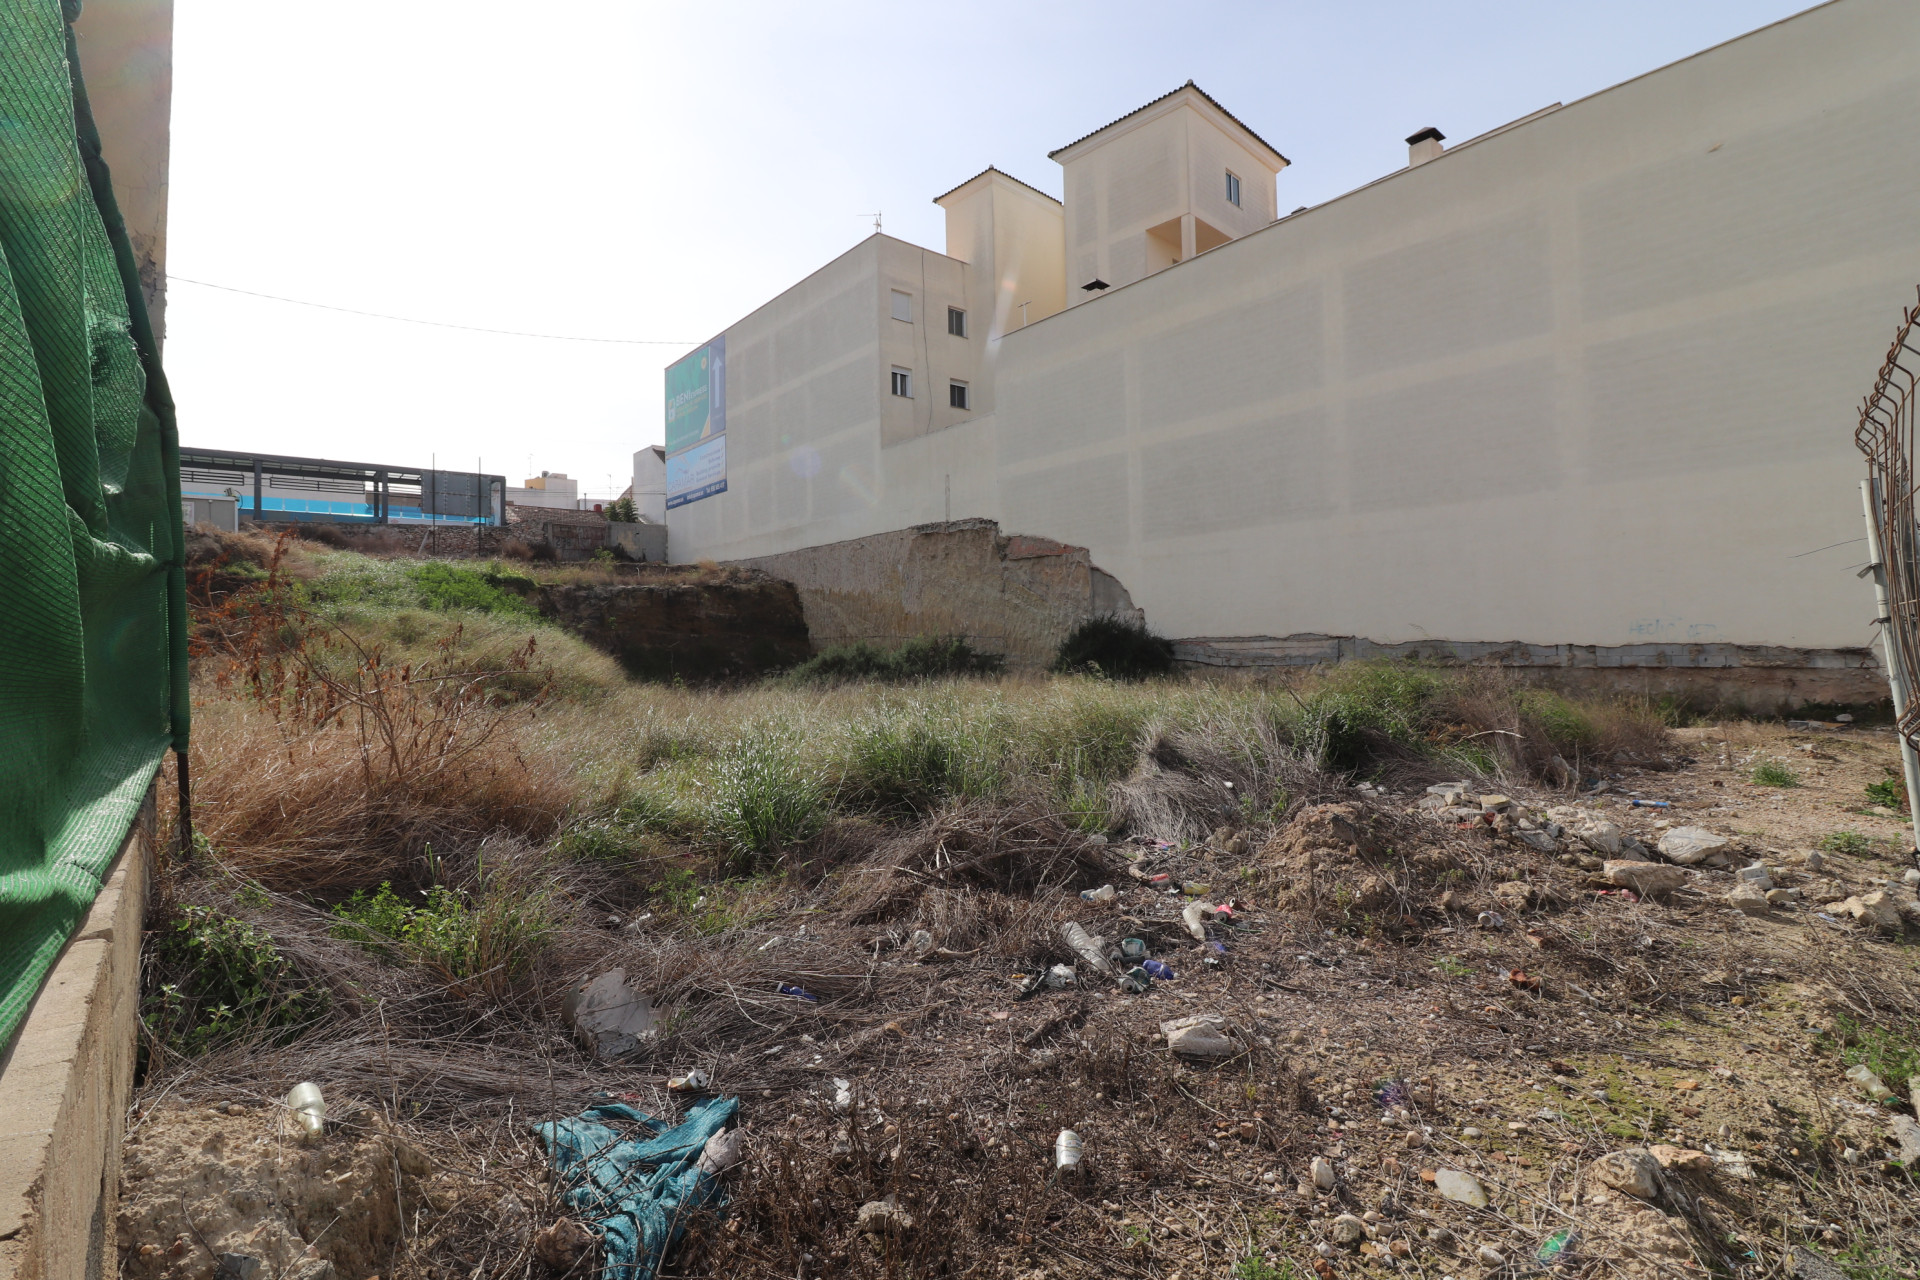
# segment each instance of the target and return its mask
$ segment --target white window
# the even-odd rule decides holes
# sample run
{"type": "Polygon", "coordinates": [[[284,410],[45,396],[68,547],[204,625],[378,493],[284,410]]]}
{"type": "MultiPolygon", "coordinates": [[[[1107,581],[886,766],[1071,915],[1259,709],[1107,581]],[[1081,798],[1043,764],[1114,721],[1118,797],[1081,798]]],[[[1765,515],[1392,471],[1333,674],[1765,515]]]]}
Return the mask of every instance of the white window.
{"type": "Polygon", "coordinates": [[[894,396],[905,398],[912,398],[911,374],[909,370],[902,368],[894,367],[891,372],[891,391],[894,396]]]}
{"type": "Polygon", "coordinates": [[[949,307],[947,312],[948,318],[948,331],[950,335],[967,338],[967,313],[962,309],[954,307],[949,307]]]}
{"type": "Polygon", "coordinates": [[[1239,177],[1230,171],[1225,174],[1226,192],[1226,197],[1229,202],[1237,207],[1241,205],[1241,181],[1239,177]]]}
{"type": "Polygon", "coordinates": [[[953,380],[950,384],[950,408],[965,410],[969,408],[969,389],[967,383],[953,380]]]}
{"type": "Polygon", "coordinates": [[[910,294],[895,289],[891,294],[891,315],[894,320],[912,323],[912,298],[910,294]]]}

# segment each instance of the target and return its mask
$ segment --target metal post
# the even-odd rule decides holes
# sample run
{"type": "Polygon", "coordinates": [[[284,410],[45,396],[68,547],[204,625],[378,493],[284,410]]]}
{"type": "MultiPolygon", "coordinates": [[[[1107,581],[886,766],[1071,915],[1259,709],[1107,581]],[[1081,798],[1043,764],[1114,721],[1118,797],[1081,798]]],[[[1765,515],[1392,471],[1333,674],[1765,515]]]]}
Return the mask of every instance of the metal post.
{"type": "MultiPolygon", "coordinates": [[[[1904,670],[1898,650],[1897,634],[1892,624],[1892,612],[1886,568],[1880,545],[1879,501],[1872,479],[1860,483],[1867,528],[1867,545],[1876,598],[1876,622],[1879,626],[1884,660],[1897,721],[1908,704],[1904,670]]],[[[1920,755],[1896,726],[1910,816],[1913,826],[1913,843],[1916,859],[1920,861],[1920,755]]]]}
{"type": "Polygon", "coordinates": [[[263,493],[263,471],[261,461],[257,457],[253,462],[254,500],[254,521],[259,522],[264,522],[263,493]]]}

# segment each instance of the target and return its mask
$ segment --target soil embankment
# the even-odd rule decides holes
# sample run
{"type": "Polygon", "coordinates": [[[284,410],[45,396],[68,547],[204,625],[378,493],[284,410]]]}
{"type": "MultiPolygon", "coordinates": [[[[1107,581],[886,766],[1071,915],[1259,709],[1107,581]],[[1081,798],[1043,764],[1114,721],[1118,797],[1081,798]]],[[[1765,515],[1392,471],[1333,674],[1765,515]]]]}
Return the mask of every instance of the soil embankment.
{"type": "Polygon", "coordinates": [[[812,654],[799,594],[791,584],[755,570],[729,569],[691,574],[671,571],[609,582],[563,582],[539,584],[531,597],[542,615],[618,659],[631,675],[644,679],[706,680],[750,677],[796,664],[812,654]]]}

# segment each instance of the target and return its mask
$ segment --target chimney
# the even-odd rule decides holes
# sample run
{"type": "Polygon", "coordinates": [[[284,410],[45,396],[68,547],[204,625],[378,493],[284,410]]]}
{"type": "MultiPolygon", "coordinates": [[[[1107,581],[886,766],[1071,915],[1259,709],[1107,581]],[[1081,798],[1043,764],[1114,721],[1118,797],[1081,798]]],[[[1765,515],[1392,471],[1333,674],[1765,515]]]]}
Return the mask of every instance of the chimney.
{"type": "Polygon", "coordinates": [[[1428,127],[1406,138],[1410,150],[1409,167],[1415,167],[1441,155],[1444,151],[1443,142],[1445,136],[1438,128],[1428,127]]]}

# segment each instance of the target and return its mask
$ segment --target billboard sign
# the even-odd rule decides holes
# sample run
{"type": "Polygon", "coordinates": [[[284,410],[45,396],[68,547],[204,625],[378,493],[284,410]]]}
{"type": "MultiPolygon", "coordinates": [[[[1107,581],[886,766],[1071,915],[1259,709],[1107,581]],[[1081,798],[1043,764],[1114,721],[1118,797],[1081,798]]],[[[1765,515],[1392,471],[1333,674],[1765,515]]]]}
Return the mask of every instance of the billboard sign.
{"type": "Polygon", "coordinates": [[[665,429],[667,504],[669,509],[726,491],[725,341],[724,334],[666,369],[666,418],[665,429]]]}

